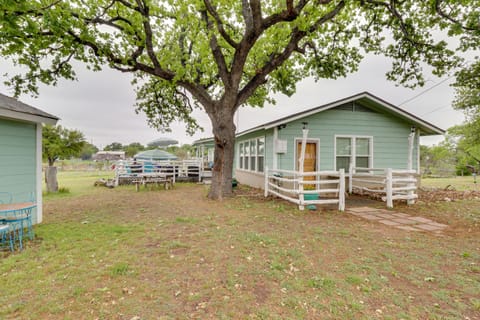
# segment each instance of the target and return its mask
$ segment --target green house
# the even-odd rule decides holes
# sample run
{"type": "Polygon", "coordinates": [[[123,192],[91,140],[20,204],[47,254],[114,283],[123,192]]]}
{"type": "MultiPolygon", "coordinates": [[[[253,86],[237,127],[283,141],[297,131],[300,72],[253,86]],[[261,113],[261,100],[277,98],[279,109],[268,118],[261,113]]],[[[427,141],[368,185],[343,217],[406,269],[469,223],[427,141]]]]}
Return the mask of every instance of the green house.
{"type": "Polygon", "coordinates": [[[26,198],[33,194],[37,203],[37,208],[33,214],[33,223],[40,223],[42,220],[42,124],[56,124],[58,118],[54,116],[19,101],[13,98],[0,94],[0,192],[7,192],[13,194],[14,198],[13,201],[20,202],[27,200],[26,198]]]}
{"type": "MultiPolygon", "coordinates": [[[[419,141],[420,136],[444,134],[443,130],[368,92],[364,92],[276,120],[261,125],[236,134],[234,176],[241,183],[260,188],[264,187],[264,169],[298,170],[298,166],[302,139],[302,129],[308,129],[308,136],[305,152],[304,171],[326,171],[344,169],[347,173],[350,166],[368,168],[413,169],[419,171],[420,164],[419,141]]],[[[197,146],[211,142],[207,138],[196,142],[197,146]]]]}

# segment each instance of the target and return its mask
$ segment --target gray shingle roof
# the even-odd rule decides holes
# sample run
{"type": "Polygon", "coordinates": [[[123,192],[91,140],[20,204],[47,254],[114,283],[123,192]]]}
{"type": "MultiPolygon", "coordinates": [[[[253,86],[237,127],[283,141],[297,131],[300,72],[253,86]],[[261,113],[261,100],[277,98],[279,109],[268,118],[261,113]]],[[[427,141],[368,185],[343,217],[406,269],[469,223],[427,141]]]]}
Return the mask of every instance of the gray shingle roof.
{"type": "Polygon", "coordinates": [[[37,116],[50,119],[59,120],[59,118],[36,108],[26,104],[14,98],[4,95],[0,93],[0,109],[10,110],[15,112],[37,116]]]}

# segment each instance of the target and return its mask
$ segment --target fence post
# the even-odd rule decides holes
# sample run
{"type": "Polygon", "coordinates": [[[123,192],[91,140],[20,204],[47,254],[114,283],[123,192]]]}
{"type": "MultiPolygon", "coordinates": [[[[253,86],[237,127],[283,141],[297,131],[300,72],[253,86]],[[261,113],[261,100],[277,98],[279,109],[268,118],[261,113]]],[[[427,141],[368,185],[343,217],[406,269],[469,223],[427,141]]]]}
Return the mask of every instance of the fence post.
{"type": "MultiPolygon", "coordinates": [[[[415,203],[415,199],[413,197],[415,193],[414,194],[414,190],[408,190],[407,193],[408,197],[407,202],[408,205],[412,205],[415,203]]],[[[407,185],[407,187],[411,188],[413,187],[417,185],[414,183],[409,182],[407,185]]],[[[407,176],[409,180],[412,179],[412,180],[416,178],[413,176],[415,175],[411,174],[407,176]]]]}
{"type": "Polygon", "coordinates": [[[196,163],[198,167],[198,182],[201,182],[202,180],[203,170],[203,166],[202,162],[197,159],[196,162],[196,163]]]}
{"type": "MultiPolygon", "coordinates": [[[[299,175],[298,191],[299,199],[299,210],[304,210],[304,205],[305,201],[304,196],[304,188],[303,181],[304,175],[303,177],[303,172],[300,172],[299,175]]],[[[296,181],[297,174],[294,174],[294,178],[296,181]]]]}
{"type": "Polygon", "coordinates": [[[386,174],[386,197],[387,207],[389,208],[393,208],[393,177],[392,168],[388,168],[386,174]]]}
{"type": "Polygon", "coordinates": [[[176,180],[176,166],[174,162],[173,163],[173,177],[172,184],[175,184],[176,180]]]}
{"type": "Polygon", "coordinates": [[[340,169],[339,174],[339,211],[344,211],[345,209],[345,171],[344,169],[340,169]]]}
{"type": "Polygon", "coordinates": [[[349,168],[349,183],[348,190],[350,194],[352,194],[353,188],[353,163],[350,163],[349,168]]]}
{"type": "Polygon", "coordinates": [[[268,197],[268,190],[269,184],[268,186],[269,174],[268,170],[269,172],[268,166],[266,166],[264,172],[264,197],[268,197]]]}

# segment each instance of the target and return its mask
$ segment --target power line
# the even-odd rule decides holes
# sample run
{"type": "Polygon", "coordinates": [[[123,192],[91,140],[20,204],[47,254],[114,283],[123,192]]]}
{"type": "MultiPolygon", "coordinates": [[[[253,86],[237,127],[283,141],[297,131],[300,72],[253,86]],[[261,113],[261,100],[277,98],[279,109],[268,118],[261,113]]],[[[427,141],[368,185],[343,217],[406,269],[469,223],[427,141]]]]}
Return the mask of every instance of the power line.
{"type": "Polygon", "coordinates": [[[445,105],[447,106],[441,106],[443,107],[436,108],[421,115],[419,116],[422,117],[426,115],[430,114],[434,112],[445,108],[450,107],[450,105],[445,105]]]}
{"type": "Polygon", "coordinates": [[[431,90],[437,87],[454,77],[454,75],[451,75],[451,76],[428,88],[414,96],[404,101],[397,106],[399,106],[403,105],[414,100],[431,90]]]}

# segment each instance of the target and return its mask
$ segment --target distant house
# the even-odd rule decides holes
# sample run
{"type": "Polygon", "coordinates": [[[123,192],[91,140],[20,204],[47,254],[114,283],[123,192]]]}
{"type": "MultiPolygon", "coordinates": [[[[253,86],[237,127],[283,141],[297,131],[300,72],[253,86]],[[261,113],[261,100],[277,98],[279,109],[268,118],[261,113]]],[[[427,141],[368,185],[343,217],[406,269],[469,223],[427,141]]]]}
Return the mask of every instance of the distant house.
{"type": "Polygon", "coordinates": [[[36,198],[37,204],[36,212],[33,213],[33,219],[34,223],[40,223],[42,220],[42,124],[48,124],[55,125],[59,118],[0,93],[0,192],[8,192],[14,195],[25,195],[33,192],[36,198]]]}
{"type": "Polygon", "coordinates": [[[97,153],[92,156],[92,159],[96,161],[110,161],[125,160],[125,152],[123,151],[98,151],[97,153]]]}
{"type": "MultiPolygon", "coordinates": [[[[260,125],[237,134],[235,144],[234,175],[240,183],[260,188],[264,188],[264,171],[267,166],[271,169],[298,170],[303,126],[309,129],[305,158],[305,171],[318,171],[343,169],[347,172],[351,163],[355,167],[407,169],[410,165],[415,170],[419,171],[419,136],[444,134],[443,130],[367,92],[365,92],[260,125]],[[413,136],[413,143],[409,142],[409,136],[413,136]]],[[[213,138],[193,142],[201,154],[211,154],[213,150],[213,138]]]]}

